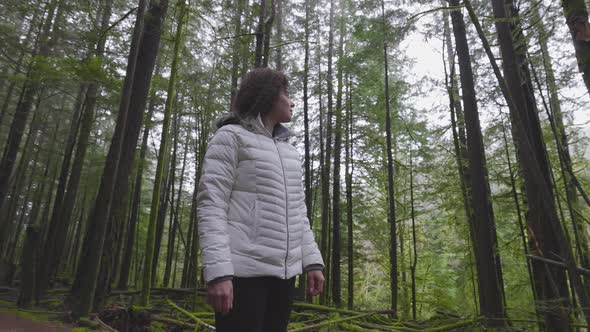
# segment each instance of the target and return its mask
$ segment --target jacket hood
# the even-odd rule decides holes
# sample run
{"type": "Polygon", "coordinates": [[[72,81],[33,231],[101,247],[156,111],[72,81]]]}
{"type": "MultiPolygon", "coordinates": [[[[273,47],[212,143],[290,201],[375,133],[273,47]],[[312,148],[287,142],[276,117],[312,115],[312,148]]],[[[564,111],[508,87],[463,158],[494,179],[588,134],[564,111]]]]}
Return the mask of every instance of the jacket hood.
{"type": "Polygon", "coordinates": [[[259,118],[253,117],[243,117],[234,112],[228,112],[218,117],[214,122],[215,126],[215,131],[226,125],[233,124],[238,124],[240,125],[249,131],[259,134],[274,138],[285,139],[285,140],[292,136],[296,136],[293,132],[286,127],[279,123],[274,127],[272,135],[270,135],[269,131],[264,127],[259,118]]]}

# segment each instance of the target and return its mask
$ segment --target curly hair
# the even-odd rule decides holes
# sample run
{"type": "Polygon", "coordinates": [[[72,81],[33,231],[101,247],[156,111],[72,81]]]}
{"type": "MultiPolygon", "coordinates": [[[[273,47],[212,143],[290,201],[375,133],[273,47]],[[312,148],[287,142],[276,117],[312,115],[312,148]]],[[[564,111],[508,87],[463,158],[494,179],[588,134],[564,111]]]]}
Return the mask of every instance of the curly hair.
{"type": "Polygon", "coordinates": [[[247,73],[243,78],[233,102],[233,111],[242,117],[255,117],[259,114],[264,114],[270,111],[274,102],[277,100],[281,92],[287,93],[288,84],[288,80],[285,74],[280,71],[267,68],[257,68],[247,73]]]}

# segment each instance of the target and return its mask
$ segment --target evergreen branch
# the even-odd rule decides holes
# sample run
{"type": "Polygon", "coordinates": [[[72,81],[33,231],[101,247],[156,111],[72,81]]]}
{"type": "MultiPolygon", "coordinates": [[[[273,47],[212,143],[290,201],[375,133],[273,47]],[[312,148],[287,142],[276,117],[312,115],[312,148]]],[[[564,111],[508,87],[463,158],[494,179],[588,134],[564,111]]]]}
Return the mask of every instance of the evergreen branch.
{"type": "Polygon", "coordinates": [[[435,12],[442,10],[455,10],[465,7],[463,6],[447,6],[443,7],[439,7],[420,12],[408,18],[407,21],[412,21],[416,19],[421,16],[422,16],[435,12]]]}
{"type": "Polygon", "coordinates": [[[259,33],[244,33],[246,34],[242,34],[233,36],[222,37],[214,39],[212,42],[216,42],[222,40],[232,39],[241,37],[246,36],[254,36],[258,34],[259,33]]]}

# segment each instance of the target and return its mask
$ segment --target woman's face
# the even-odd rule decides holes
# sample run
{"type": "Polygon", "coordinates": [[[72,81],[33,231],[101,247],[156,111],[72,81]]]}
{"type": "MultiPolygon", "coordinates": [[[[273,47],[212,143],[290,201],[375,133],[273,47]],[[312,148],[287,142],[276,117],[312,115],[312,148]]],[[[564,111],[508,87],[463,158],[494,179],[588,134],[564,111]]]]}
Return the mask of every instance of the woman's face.
{"type": "Polygon", "coordinates": [[[274,102],[271,110],[268,114],[268,116],[278,123],[281,122],[290,122],[292,119],[292,113],[293,113],[292,109],[294,105],[286,92],[281,92],[278,97],[277,101],[274,102]]]}

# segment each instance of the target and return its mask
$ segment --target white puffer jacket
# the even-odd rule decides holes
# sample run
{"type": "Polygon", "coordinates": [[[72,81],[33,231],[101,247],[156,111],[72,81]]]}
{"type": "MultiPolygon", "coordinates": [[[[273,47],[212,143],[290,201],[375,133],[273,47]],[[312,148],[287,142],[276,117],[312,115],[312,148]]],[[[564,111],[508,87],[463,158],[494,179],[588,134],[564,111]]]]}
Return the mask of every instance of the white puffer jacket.
{"type": "Polygon", "coordinates": [[[198,191],[197,215],[205,278],[207,282],[223,276],[253,277],[260,276],[270,276],[287,279],[299,274],[308,266],[323,265],[323,261],[313,236],[307,216],[303,190],[301,165],[298,150],[288,142],[289,130],[278,124],[272,136],[256,119],[242,120],[230,116],[219,122],[219,128],[209,143],[205,156],[198,191]]]}

